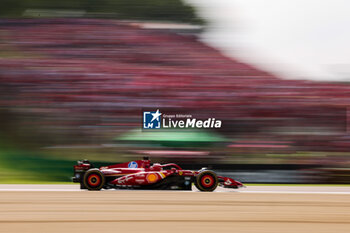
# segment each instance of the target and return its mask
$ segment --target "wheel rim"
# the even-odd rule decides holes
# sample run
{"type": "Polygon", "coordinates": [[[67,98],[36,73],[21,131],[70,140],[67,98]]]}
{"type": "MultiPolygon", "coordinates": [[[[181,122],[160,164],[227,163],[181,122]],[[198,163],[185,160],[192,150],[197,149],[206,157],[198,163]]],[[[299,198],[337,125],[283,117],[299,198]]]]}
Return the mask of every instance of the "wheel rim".
{"type": "Polygon", "coordinates": [[[96,174],[91,174],[88,178],[87,180],[89,185],[92,186],[98,186],[100,184],[101,180],[100,176],[99,176],[96,174]]]}
{"type": "Polygon", "coordinates": [[[206,188],[210,187],[215,183],[214,180],[213,176],[209,175],[205,175],[201,178],[201,182],[202,186],[206,187],[206,188]]]}

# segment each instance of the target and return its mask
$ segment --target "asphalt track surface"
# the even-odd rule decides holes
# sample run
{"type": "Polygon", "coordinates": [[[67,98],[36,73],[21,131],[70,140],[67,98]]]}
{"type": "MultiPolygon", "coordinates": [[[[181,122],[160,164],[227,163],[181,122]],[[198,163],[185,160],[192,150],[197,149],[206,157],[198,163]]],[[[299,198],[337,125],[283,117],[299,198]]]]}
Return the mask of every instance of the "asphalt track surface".
{"type": "Polygon", "coordinates": [[[253,186],[236,191],[232,190],[228,192],[222,189],[212,193],[176,191],[131,191],[127,190],[87,191],[80,191],[77,185],[0,185],[0,232],[33,232],[37,233],[62,232],[211,232],[278,233],[321,232],[342,233],[350,232],[350,186],[253,186]]]}

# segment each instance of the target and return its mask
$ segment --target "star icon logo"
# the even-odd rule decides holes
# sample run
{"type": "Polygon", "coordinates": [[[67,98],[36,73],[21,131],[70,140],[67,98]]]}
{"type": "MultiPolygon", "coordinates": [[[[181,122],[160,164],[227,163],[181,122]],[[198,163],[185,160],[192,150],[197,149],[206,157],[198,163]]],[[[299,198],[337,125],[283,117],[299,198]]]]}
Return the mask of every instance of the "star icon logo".
{"type": "Polygon", "coordinates": [[[143,129],[160,129],[161,127],[161,116],[162,114],[158,108],[157,111],[144,111],[143,114],[143,129]]]}
{"type": "Polygon", "coordinates": [[[151,121],[152,122],[157,119],[158,122],[159,120],[159,116],[160,116],[163,114],[159,112],[159,110],[158,108],[156,112],[151,114],[153,117],[151,121]]]}

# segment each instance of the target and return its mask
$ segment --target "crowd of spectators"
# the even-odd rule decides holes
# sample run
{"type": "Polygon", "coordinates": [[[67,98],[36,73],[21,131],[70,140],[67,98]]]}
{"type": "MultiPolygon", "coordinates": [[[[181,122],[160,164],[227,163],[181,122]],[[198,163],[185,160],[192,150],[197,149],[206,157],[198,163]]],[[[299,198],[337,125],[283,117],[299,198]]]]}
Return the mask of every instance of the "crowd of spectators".
{"type": "MultiPolygon", "coordinates": [[[[350,102],[350,85],[345,83],[318,82],[301,80],[286,80],[223,55],[217,50],[203,43],[195,35],[182,35],[163,30],[145,29],[129,23],[114,20],[70,19],[22,19],[22,20],[0,20],[0,108],[24,117],[20,124],[25,125],[36,124],[37,131],[51,133],[51,137],[62,137],[49,142],[85,143],[89,141],[100,142],[131,129],[141,127],[141,109],[167,109],[173,112],[195,115],[199,118],[214,117],[223,121],[223,126],[219,133],[233,140],[228,147],[233,153],[239,149],[240,153],[245,150],[233,141],[238,138],[243,140],[250,139],[259,140],[263,138],[274,141],[288,141],[288,147],[282,147],[290,152],[301,150],[328,151],[349,151],[349,138],[347,134],[347,109],[350,102]]],[[[249,149],[255,152],[262,150],[261,145],[255,150],[253,145],[249,149]]],[[[267,150],[276,150],[274,146],[266,146],[267,150]]]]}

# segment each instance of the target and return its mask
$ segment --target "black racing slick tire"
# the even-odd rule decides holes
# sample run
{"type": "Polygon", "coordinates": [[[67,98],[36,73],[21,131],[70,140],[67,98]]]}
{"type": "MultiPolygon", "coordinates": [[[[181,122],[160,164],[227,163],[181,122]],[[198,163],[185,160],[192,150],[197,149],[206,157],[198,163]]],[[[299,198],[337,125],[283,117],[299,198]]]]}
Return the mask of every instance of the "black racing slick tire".
{"type": "Polygon", "coordinates": [[[84,176],[83,181],[84,186],[89,190],[93,190],[97,191],[102,189],[105,184],[105,178],[102,172],[98,169],[94,168],[87,171],[84,176]]]}
{"type": "Polygon", "coordinates": [[[207,192],[211,192],[215,190],[217,188],[218,184],[219,183],[218,178],[215,172],[208,170],[203,170],[205,171],[201,171],[195,178],[195,182],[194,183],[197,189],[201,191],[207,192]]]}

